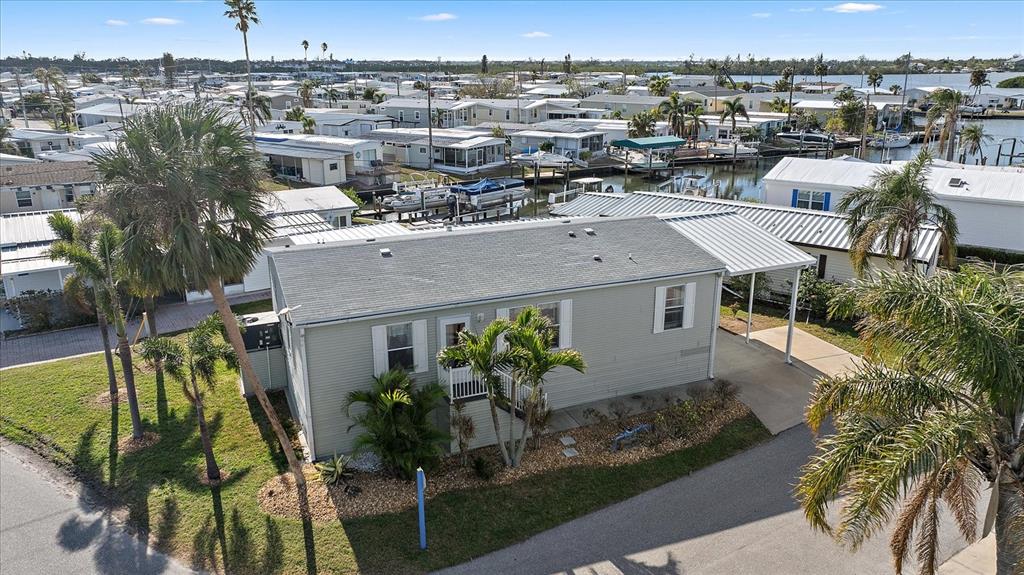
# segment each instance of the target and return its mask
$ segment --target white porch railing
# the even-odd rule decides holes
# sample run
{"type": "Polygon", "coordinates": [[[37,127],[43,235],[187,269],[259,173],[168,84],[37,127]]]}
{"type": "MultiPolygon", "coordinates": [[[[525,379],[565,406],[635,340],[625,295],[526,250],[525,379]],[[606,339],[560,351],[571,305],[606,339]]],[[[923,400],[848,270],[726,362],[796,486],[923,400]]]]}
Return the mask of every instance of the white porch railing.
{"type": "MultiPolygon", "coordinates": [[[[448,368],[445,373],[449,396],[452,401],[486,395],[487,389],[483,381],[473,373],[469,366],[454,368],[448,368]]],[[[520,383],[516,399],[516,409],[525,410],[526,403],[533,392],[533,387],[520,383]]],[[[513,380],[510,374],[499,372],[503,392],[506,397],[511,397],[513,380]]],[[[542,404],[546,404],[547,400],[546,392],[541,399],[542,404]]]]}

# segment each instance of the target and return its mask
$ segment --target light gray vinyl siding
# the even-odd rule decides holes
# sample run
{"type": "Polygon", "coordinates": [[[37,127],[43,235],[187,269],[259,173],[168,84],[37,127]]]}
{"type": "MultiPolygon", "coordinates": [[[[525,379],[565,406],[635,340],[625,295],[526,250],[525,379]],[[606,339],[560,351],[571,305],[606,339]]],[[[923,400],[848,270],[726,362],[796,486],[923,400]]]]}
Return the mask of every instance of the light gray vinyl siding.
{"type": "MultiPolygon", "coordinates": [[[[466,402],[463,413],[473,419],[475,434],[469,443],[469,449],[497,444],[493,421],[490,413],[489,402],[484,400],[466,402]]],[[[499,424],[501,428],[502,439],[507,441],[511,417],[508,412],[498,409],[499,424]]],[[[522,420],[518,416],[514,420],[514,438],[518,440],[521,436],[522,430],[522,420]]],[[[452,440],[450,449],[452,453],[458,453],[458,446],[454,431],[449,430],[452,440]]]]}
{"type": "MultiPolygon", "coordinates": [[[[471,319],[470,330],[477,331],[495,318],[497,309],[572,299],[572,343],[583,355],[589,367],[585,376],[562,368],[550,376],[545,388],[550,406],[556,409],[627,394],[701,380],[707,377],[713,311],[715,275],[710,274],[679,279],[623,285],[444,310],[338,324],[307,327],[305,341],[308,366],[315,458],[351,451],[359,429],[348,430],[352,422],[345,412],[346,397],[350,391],[369,388],[374,370],[371,326],[426,320],[428,370],[412,375],[419,384],[439,381],[435,359],[438,350],[438,318],[468,314],[471,319]],[[682,285],[688,282],[696,283],[694,323],[692,328],[653,333],[656,286],[682,285]]],[[[479,437],[474,445],[493,440],[492,424],[484,400],[470,402],[479,437]]]]}
{"type": "MultiPolygon", "coordinates": [[[[287,358],[283,347],[277,349],[250,351],[248,353],[255,372],[265,390],[276,390],[286,388],[288,383],[288,371],[287,358]]],[[[252,390],[243,376],[243,393],[247,396],[252,394],[252,390]]]]}

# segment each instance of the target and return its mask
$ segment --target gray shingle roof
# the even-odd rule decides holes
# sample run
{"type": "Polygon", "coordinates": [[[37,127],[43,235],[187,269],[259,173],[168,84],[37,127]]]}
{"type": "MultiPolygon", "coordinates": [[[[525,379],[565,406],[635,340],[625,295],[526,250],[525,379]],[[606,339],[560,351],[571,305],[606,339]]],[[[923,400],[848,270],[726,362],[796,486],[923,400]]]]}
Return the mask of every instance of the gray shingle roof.
{"type": "Polygon", "coordinates": [[[294,323],[305,324],[394,313],[439,306],[477,302],[696,273],[725,270],[724,264],[658,218],[648,216],[611,220],[585,219],[555,220],[520,226],[493,226],[462,231],[421,234],[334,245],[272,250],[276,275],[294,323]],[[379,250],[389,248],[392,256],[383,258],[379,250]],[[583,231],[588,227],[596,232],[592,237],[583,231]]]}
{"type": "Polygon", "coordinates": [[[70,162],[49,162],[5,165],[0,173],[0,186],[7,187],[30,186],[97,182],[98,178],[95,168],[87,161],[72,161],[70,162]]]}

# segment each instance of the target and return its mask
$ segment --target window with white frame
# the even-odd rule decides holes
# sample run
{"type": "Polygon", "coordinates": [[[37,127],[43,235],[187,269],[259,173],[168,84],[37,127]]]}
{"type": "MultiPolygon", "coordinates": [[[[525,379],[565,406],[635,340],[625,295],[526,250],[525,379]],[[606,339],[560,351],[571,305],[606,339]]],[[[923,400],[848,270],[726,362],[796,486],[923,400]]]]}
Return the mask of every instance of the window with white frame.
{"type": "Polygon", "coordinates": [[[64,194],[65,202],[70,203],[75,203],[74,186],[70,184],[64,184],[64,194]]]}
{"type": "Polygon", "coordinates": [[[415,367],[413,333],[412,322],[386,326],[387,334],[387,357],[389,369],[404,369],[410,371],[415,367]]]}
{"type": "Polygon", "coordinates": [[[559,302],[551,302],[549,303],[538,304],[531,306],[524,306],[509,308],[509,320],[514,321],[521,312],[528,307],[535,307],[540,311],[540,315],[546,318],[550,322],[549,332],[556,348],[559,344],[560,326],[560,306],[559,302]]]}
{"type": "Polygon", "coordinates": [[[825,192],[820,192],[805,190],[799,190],[798,193],[795,207],[800,208],[818,210],[825,210],[825,192]]]}
{"type": "Polygon", "coordinates": [[[30,190],[17,190],[16,193],[17,207],[31,207],[33,202],[32,201],[32,194],[30,190]]]}
{"type": "Polygon", "coordinates": [[[655,288],[654,334],[670,330],[693,328],[695,305],[696,282],[690,282],[684,284],[659,287],[655,288]]]}

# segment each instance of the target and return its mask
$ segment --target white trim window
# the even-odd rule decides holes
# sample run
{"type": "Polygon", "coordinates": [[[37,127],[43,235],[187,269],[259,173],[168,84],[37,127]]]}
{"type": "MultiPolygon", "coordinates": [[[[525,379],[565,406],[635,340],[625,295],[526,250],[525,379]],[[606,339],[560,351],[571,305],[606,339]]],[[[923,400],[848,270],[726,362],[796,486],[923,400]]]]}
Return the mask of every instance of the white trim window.
{"type": "Polygon", "coordinates": [[[371,327],[372,336],[374,367],[375,373],[379,374],[392,369],[402,369],[414,373],[426,371],[427,363],[426,320],[421,320],[376,326],[371,327]]]}
{"type": "Polygon", "coordinates": [[[555,349],[566,349],[572,347],[572,299],[558,301],[508,308],[500,308],[496,316],[514,321],[520,312],[527,307],[537,307],[542,316],[548,319],[553,342],[555,343],[555,349]]]}
{"type": "Polygon", "coordinates": [[[672,286],[663,286],[655,288],[656,293],[654,323],[654,333],[677,329],[688,329],[693,328],[696,286],[695,281],[684,284],[672,286]]]}
{"type": "Polygon", "coordinates": [[[15,194],[16,195],[17,207],[21,208],[26,207],[32,207],[33,203],[32,193],[31,190],[17,190],[15,194]]]}
{"type": "Polygon", "coordinates": [[[805,190],[799,190],[795,207],[799,208],[817,210],[821,211],[825,209],[825,192],[805,190]]]}

